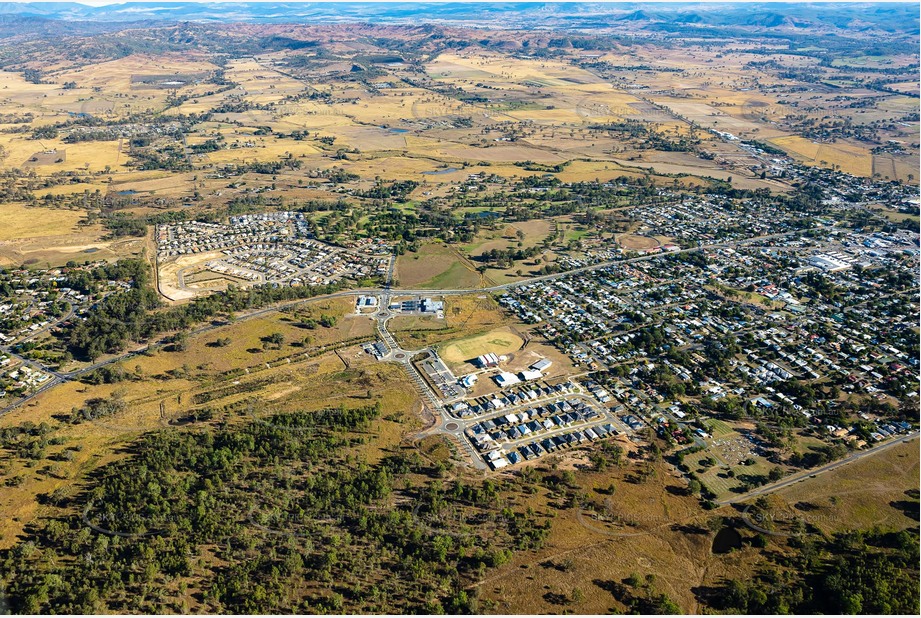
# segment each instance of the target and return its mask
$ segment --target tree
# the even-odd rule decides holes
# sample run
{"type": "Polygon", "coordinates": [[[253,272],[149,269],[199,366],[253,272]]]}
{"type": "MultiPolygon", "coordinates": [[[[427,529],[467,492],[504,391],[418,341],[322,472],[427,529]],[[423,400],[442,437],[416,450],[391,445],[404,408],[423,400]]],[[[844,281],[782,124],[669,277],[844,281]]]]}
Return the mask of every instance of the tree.
{"type": "Polygon", "coordinates": [[[178,352],[185,351],[188,345],[188,337],[187,332],[181,331],[174,335],[171,339],[171,349],[178,352]]]}
{"type": "Polygon", "coordinates": [[[269,346],[273,346],[277,349],[280,349],[283,344],[285,339],[282,333],[276,332],[262,338],[263,345],[263,349],[267,349],[269,346]]]}
{"type": "Polygon", "coordinates": [[[338,318],[332,315],[322,314],[319,321],[320,325],[326,328],[330,328],[335,326],[338,322],[338,318]]]}

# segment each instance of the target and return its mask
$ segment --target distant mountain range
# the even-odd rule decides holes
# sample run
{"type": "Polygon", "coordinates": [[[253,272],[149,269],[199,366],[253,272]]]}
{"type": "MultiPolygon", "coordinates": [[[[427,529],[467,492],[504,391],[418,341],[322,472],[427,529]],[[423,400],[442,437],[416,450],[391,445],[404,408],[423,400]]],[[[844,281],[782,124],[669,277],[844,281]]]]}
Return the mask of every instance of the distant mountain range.
{"type": "Polygon", "coordinates": [[[133,22],[177,22],[328,23],[361,22],[417,23],[425,22],[523,28],[552,26],[556,28],[596,28],[600,25],[634,24],[636,28],[671,31],[682,26],[705,27],[741,27],[763,29],[802,29],[876,31],[898,34],[914,34],[919,32],[918,5],[910,3],[590,3],[503,2],[487,3],[328,2],[324,3],[274,2],[132,2],[102,6],[90,6],[73,2],[29,3],[0,2],[0,22],[24,20],[108,23],[133,22]]]}

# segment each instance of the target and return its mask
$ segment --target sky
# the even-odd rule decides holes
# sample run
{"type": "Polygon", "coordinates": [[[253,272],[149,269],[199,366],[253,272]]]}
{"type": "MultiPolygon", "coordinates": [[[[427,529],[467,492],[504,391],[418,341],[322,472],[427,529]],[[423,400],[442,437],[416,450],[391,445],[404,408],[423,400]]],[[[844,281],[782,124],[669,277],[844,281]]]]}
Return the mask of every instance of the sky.
{"type": "MultiPolygon", "coordinates": [[[[862,3],[869,4],[889,2],[911,3],[917,3],[917,0],[771,0],[581,0],[590,3],[649,3],[653,2],[676,3],[698,3],[703,4],[753,2],[762,3],[778,2],[791,4],[804,3],[862,3]]],[[[430,2],[571,2],[580,0],[147,0],[156,3],[183,2],[199,2],[212,4],[223,2],[263,2],[286,3],[313,2],[319,3],[338,2],[396,2],[407,3],[430,2]]],[[[124,4],[128,0],[64,0],[91,6],[99,6],[117,4],[124,4]]],[[[60,2],[61,0],[4,0],[19,3],[31,2],[35,3],[60,2]]],[[[145,0],[129,0],[133,2],[145,2],[145,0]]]]}

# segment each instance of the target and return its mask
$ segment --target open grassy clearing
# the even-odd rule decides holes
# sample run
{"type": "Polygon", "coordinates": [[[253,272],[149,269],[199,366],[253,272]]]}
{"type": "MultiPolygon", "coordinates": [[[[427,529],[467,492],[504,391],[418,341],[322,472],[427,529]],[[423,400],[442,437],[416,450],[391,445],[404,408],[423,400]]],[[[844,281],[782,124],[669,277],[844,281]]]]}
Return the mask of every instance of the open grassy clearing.
{"type": "MultiPolygon", "coordinates": [[[[0,90],[15,87],[15,94],[9,97],[14,103],[40,111],[42,120],[48,123],[66,119],[72,114],[85,114],[102,115],[114,119],[141,112],[156,111],[165,107],[169,89],[145,84],[133,78],[142,78],[146,75],[193,74],[206,74],[217,67],[194,54],[168,54],[154,55],[133,54],[118,59],[90,64],[80,67],[49,71],[44,84],[33,84],[24,80],[20,76],[0,77],[0,90]],[[69,82],[75,83],[74,87],[64,87],[69,82]]],[[[192,85],[181,88],[185,92],[194,93],[202,90],[202,85],[192,85]]]]}
{"type": "Polygon", "coordinates": [[[717,439],[729,436],[735,433],[735,431],[730,424],[722,420],[710,418],[705,422],[710,429],[710,433],[713,438],[717,439]]]}
{"type": "Polygon", "coordinates": [[[66,195],[81,195],[87,192],[92,193],[98,191],[101,193],[106,193],[108,189],[108,182],[99,181],[90,183],[84,182],[74,183],[70,183],[42,189],[36,192],[39,198],[43,198],[49,195],[53,196],[66,195]]]}
{"type": "Polygon", "coordinates": [[[874,174],[878,174],[879,178],[897,180],[911,184],[918,184],[921,176],[919,162],[921,159],[916,151],[907,155],[873,155],[872,164],[874,174]]]}
{"type": "MultiPolygon", "coordinates": [[[[612,586],[635,573],[641,579],[651,573],[653,589],[667,594],[686,612],[701,611],[691,589],[697,586],[717,583],[722,577],[746,577],[753,568],[756,550],[749,548],[727,555],[715,555],[711,550],[714,535],[707,529],[707,522],[714,515],[701,511],[695,498],[685,495],[683,481],[676,479],[665,464],[652,464],[650,477],[639,481],[635,474],[638,464],[631,463],[621,468],[614,467],[595,472],[577,452],[571,452],[559,465],[565,469],[575,469],[575,483],[585,494],[593,509],[576,505],[559,506],[553,510],[553,527],[545,548],[515,557],[479,587],[481,594],[498,602],[497,610],[533,613],[620,613],[626,608],[612,593],[612,586]],[[607,493],[613,485],[614,494],[607,493]]],[[[546,503],[555,504],[554,498],[542,489],[525,502],[541,513],[546,513],[546,503]]]]}
{"type": "Polygon", "coordinates": [[[78,262],[102,260],[111,261],[139,254],[143,251],[144,240],[134,238],[115,240],[104,240],[106,231],[99,225],[85,226],[77,225],[84,215],[79,211],[28,206],[18,203],[6,203],[0,207],[0,266],[14,266],[25,265],[45,268],[62,266],[72,260],[78,262]]]}
{"type": "Polygon", "coordinates": [[[580,241],[593,234],[593,231],[588,229],[584,225],[576,223],[569,223],[562,226],[563,234],[563,240],[567,243],[571,241],[580,241]]]}
{"type": "Polygon", "coordinates": [[[897,222],[909,220],[918,223],[920,216],[908,213],[904,213],[889,209],[876,208],[875,210],[891,221],[897,222]]]}
{"type": "Polygon", "coordinates": [[[918,82],[901,82],[899,83],[889,84],[888,87],[892,89],[897,90],[908,93],[919,93],[919,86],[918,82]]]}
{"type": "Polygon", "coordinates": [[[550,234],[554,228],[554,222],[548,219],[535,219],[527,221],[510,223],[495,229],[484,229],[477,236],[472,243],[462,246],[462,250],[468,253],[475,259],[492,250],[510,250],[530,248],[541,244],[550,234]]]}
{"type": "Polygon", "coordinates": [[[519,231],[525,236],[519,240],[525,248],[540,244],[551,232],[553,228],[553,224],[550,220],[544,219],[533,219],[533,220],[517,222],[513,223],[511,227],[515,229],[516,238],[519,231]]]}
{"type": "Polygon", "coordinates": [[[480,275],[471,268],[449,247],[439,243],[426,243],[416,252],[408,252],[398,257],[394,276],[400,287],[442,289],[465,288],[477,287],[480,282],[480,275]]]}
{"type": "Polygon", "coordinates": [[[7,241],[43,237],[66,235],[78,231],[77,223],[83,218],[83,213],[76,211],[30,207],[23,204],[11,203],[4,203],[0,208],[0,241],[7,241]]]}
{"type": "Polygon", "coordinates": [[[850,57],[837,58],[832,61],[832,65],[837,67],[842,66],[866,68],[884,68],[903,65],[908,65],[914,62],[913,56],[907,54],[903,56],[877,55],[869,54],[850,57]]]}
{"type": "Polygon", "coordinates": [[[634,165],[625,166],[613,160],[607,161],[591,161],[577,160],[571,162],[563,171],[554,175],[563,182],[588,182],[596,180],[604,182],[623,176],[629,178],[643,177],[645,175],[637,171],[634,165]]]}
{"type": "Polygon", "coordinates": [[[141,255],[145,249],[143,239],[129,239],[114,241],[100,241],[101,234],[94,234],[90,227],[86,233],[54,237],[44,237],[22,241],[0,242],[0,265],[24,265],[37,268],[52,268],[64,266],[70,260],[78,263],[98,261],[116,261],[123,258],[141,255]]]}
{"type": "Polygon", "coordinates": [[[0,144],[6,156],[2,163],[5,168],[30,169],[43,176],[55,172],[104,172],[106,167],[115,172],[125,169],[123,166],[128,158],[119,152],[119,141],[88,142],[73,144],[66,144],[58,138],[29,139],[15,134],[0,135],[0,144]]]}
{"type": "MultiPolygon", "coordinates": [[[[215,372],[224,372],[240,368],[258,368],[281,358],[309,355],[311,351],[337,342],[363,339],[373,336],[374,330],[371,318],[352,314],[353,303],[348,299],[332,300],[307,302],[286,311],[244,320],[214,329],[190,342],[182,353],[185,364],[215,372]],[[338,318],[336,326],[308,328],[304,325],[304,320],[317,320],[323,314],[338,318]],[[279,346],[265,342],[275,333],[282,335],[283,343],[279,346]],[[233,344],[221,345],[217,342],[230,340],[233,344]]],[[[157,375],[170,369],[176,352],[158,352],[151,356],[140,357],[137,362],[145,374],[157,375]]]]}
{"type": "Polygon", "coordinates": [[[485,283],[484,278],[463,261],[457,260],[446,270],[418,286],[423,289],[466,289],[484,287],[485,283]]]}
{"type": "Polygon", "coordinates": [[[912,510],[906,492],[918,489],[919,469],[918,442],[914,441],[893,446],[886,450],[813,478],[808,478],[794,485],[775,492],[771,497],[772,512],[785,513],[790,517],[800,517],[826,534],[851,529],[869,529],[877,526],[885,530],[898,530],[918,526],[917,507],[912,510]]]}
{"type": "Polygon", "coordinates": [[[399,315],[392,318],[388,323],[388,330],[394,333],[402,332],[428,330],[445,330],[449,329],[444,319],[438,319],[433,316],[399,315]]]}
{"type": "MultiPolygon", "coordinates": [[[[727,579],[746,580],[754,576],[763,561],[759,550],[747,545],[727,553],[714,552],[714,523],[722,516],[739,516],[739,510],[729,506],[711,512],[701,511],[695,500],[685,494],[683,482],[675,478],[667,465],[652,464],[652,476],[638,482],[634,474],[639,464],[631,463],[624,467],[592,472],[590,465],[575,471],[575,483],[595,506],[592,511],[575,505],[555,511],[553,528],[545,549],[516,557],[480,585],[480,593],[499,602],[497,610],[537,613],[571,612],[580,614],[623,612],[625,608],[612,591],[628,577],[652,575],[651,586],[657,592],[667,593],[685,613],[701,612],[702,608],[693,591],[699,587],[719,585],[727,579]]],[[[796,518],[826,534],[841,530],[868,529],[878,524],[885,531],[917,526],[916,501],[913,513],[905,490],[917,490],[918,464],[917,442],[897,447],[782,490],[769,497],[772,515],[783,529],[796,518]]],[[[767,536],[768,551],[783,553],[788,551],[786,536],[767,536]]],[[[539,511],[551,498],[541,490],[534,495],[532,505],[539,511]]],[[[757,532],[743,526],[737,529],[744,539],[754,536],[757,532]]]]}

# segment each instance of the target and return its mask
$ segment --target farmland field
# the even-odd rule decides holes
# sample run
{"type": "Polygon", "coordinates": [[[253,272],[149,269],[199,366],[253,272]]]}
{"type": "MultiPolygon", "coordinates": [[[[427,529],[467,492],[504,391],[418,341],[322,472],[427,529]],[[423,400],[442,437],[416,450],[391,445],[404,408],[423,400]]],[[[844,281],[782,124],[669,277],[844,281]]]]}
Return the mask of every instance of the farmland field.
{"type": "Polygon", "coordinates": [[[828,144],[812,142],[798,137],[784,137],[769,140],[774,144],[790,153],[807,164],[840,167],[843,171],[857,175],[868,176],[873,173],[873,158],[868,149],[859,146],[842,143],[834,144],[828,144]]]}
{"type": "Polygon", "coordinates": [[[0,241],[8,241],[51,236],[62,236],[76,232],[78,223],[82,218],[82,214],[78,211],[51,210],[25,206],[21,204],[10,203],[3,205],[0,209],[0,241]]]}

